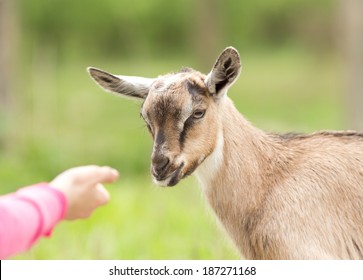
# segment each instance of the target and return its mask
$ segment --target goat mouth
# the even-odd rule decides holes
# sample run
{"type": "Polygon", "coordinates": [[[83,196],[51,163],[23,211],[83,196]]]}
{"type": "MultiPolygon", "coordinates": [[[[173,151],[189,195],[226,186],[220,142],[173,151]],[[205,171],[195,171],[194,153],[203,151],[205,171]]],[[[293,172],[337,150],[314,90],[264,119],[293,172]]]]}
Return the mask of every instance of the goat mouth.
{"type": "Polygon", "coordinates": [[[183,162],[180,166],[163,178],[158,177],[153,174],[154,182],[159,185],[171,187],[176,185],[182,178],[181,173],[181,171],[184,165],[184,163],[183,162]]]}

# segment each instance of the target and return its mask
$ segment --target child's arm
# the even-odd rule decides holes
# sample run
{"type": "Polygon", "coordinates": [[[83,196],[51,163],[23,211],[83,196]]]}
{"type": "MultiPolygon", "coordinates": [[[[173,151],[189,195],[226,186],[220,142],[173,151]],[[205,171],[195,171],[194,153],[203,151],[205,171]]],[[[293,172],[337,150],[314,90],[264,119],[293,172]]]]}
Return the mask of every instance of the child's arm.
{"type": "Polygon", "coordinates": [[[66,200],[64,194],[57,189],[49,187],[46,183],[36,185],[20,189],[15,193],[0,197],[0,259],[3,259],[15,253],[24,251],[30,247],[40,236],[48,236],[54,227],[64,216],[66,209],[66,200]]]}
{"type": "Polygon", "coordinates": [[[23,251],[29,248],[39,237],[49,235],[53,228],[61,219],[72,220],[89,217],[96,208],[107,203],[109,199],[109,192],[104,188],[103,183],[111,183],[118,179],[119,175],[117,171],[109,167],[101,167],[93,165],[73,168],[67,170],[59,175],[48,184],[45,183],[34,186],[24,188],[15,193],[0,197],[0,259],[5,258],[15,253],[23,251]]]}

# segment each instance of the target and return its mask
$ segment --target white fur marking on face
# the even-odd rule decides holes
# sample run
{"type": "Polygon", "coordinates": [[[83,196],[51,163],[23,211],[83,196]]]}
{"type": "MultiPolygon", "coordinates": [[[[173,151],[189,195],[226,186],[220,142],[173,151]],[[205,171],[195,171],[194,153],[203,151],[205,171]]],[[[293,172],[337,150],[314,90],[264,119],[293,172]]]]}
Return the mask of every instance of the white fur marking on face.
{"type": "Polygon", "coordinates": [[[192,100],[188,99],[183,106],[182,111],[182,113],[180,119],[181,124],[182,122],[182,126],[183,126],[185,122],[191,115],[193,111],[193,104],[192,100]]]}
{"type": "Polygon", "coordinates": [[[176,75],[172,75],[160,78],[160,80],[158,81],[162,82],[162,86],[155,90],[156,92],[161,93],[166,93],[167,91],[171,86],[171,85],[176,84],[180,82],[180,78],[181,74],[174,74],[176,75]]]}
{"type": "Polygon", "coordinates": [[[222,132],[219,132],[215,149],[214,150],[204,161],[200,166],[196,169],[195,174],[201,186],[203,191],[207,188],[211,181],[213,180],[221,166],[223,162],[223,154],[224,140],[222,132]]]}
{"type": "Polygon", "coordinates": [[[169,182],[171,179],[171,177],[168,178],[164,180],[160,181],[159,181],[154,178],[153,177],[153,181],[156,185],[163,186],[167,186],[169,182]]]}

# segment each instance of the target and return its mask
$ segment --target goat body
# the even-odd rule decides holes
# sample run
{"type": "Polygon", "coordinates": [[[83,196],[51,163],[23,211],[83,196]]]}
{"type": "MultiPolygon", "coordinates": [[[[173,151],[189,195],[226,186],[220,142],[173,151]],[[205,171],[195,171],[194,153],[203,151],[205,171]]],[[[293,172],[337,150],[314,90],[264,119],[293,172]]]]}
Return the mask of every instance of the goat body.
{"type": "Polygon", "coordinates": [[[220,136],[222,145],[197,169],[196,174],[209,203],[243,255],[250,259],[363,259],[363,134],[351,132],[320,132],[309,135],[279,135],[267,134],[249,124],[234,107],[231,101],[226,99],[222,109],[229,113],[221,114],[230,117],[221,119],[223,132],[220,136]]]}
{"type": "Polygon", "coordinates": [[[106,90],[145,100],[141,112],[154,139],[151,170],[155,181],[162,185],[172,186],[194,172],[210,205],[243,256],[249,259],[363,259],[363,133],[351,131],[335,132],[318,132],[310,135],[290,134],[280,135],[266,133],[254,127],[239,113],[226,93],[240,73],[239,54],[234,48],[227,48],[222,53],[209,74],[205,75],[190,69],[153,79],[118,76],[93,68],[89,68],[90,75],[106,90]]]}

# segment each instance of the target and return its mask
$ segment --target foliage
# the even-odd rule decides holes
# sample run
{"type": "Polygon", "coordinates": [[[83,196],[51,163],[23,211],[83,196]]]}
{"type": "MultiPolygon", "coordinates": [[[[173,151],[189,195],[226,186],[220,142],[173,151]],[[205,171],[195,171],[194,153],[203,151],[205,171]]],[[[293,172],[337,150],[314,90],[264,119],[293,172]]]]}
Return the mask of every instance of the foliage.
{"type": "Polygon", "coordinates": [[[51,1],[37,0],[20,0],[23,22],[22,27],[30,40],[39,41],[43,44],[53,44],[62,50],[75,45],[82,47],[87,46],[87,51],[100,55],[104,53],[120,56],[147,54],[155,55],[176,54],[190,51],[194,46],[192,42],[196,36],[203,37],[198,30],[199,21],[204,20],[201,16],[207,5],[213,5],[213,16],[210,20],[218,20],[221,24],[221,32],[216,31],[216,37],[220,35],[222,40],[244,48],[268,47],[290,43],[303,45],[316,48],[331,48],[334,36],[334,1],[326,0],[283,0],[273,1],[267,0],[251,1],[221,0],[205,1],[177,0],[173,1],[163,0],[138,0],[134,2],[122,0],[89,1],[55,0],[51,1]]]}

